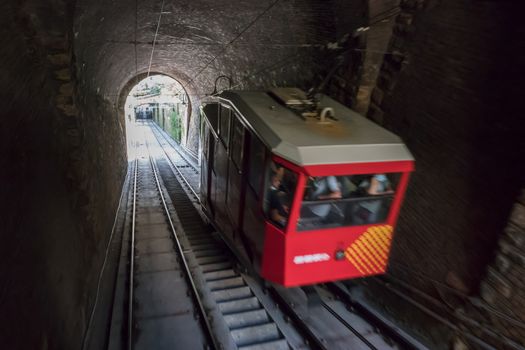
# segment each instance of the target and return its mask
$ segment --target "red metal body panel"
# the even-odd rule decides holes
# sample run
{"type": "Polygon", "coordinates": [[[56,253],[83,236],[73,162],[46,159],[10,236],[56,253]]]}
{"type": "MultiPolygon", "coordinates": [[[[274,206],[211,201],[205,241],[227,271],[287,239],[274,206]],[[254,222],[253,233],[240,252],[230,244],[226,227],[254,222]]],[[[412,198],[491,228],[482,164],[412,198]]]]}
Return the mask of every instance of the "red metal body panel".
{"type": "Polygon", "coordinates": [[[265,236],[263,252],[263,260],[261,270],[261,274],[264,278],[277,283],[284,284],[280,281],[284,280],[286,271],[285,268],[285,259],[286,255],[285,251],[286,245],[286,237],[282,231],[272,224],[265,222],[265,236]]]}
{"type": "MultiPolygon", "coordinates": [[[[379,227],[393,227],[389,225],[372,225],[345,227],[303,232],[295,234],[286,234],[267,221],[266,236],[261,273],[264,278],[288,287],[361,277],[383,273],[386,271],[390,241],[383,240],[381,252],[371,253],[373,246],[365,242],[359,252],[353,263],[347,258],[340,260],[335,259],[335,251],[346,251],[364,237],[373,235],[371,231],[379,227]],[[358,264],[355,260],[362,260],[358,264]]],[[[376,240],[374,237],[368,240],[376,240]]]]}
{"type": "Polygon", "coordinates": [[[299,173],[298,183],[287,227],[282,231],[267,220],[266,225],[261,274],[264,278],[288,287],[380,274],[386,271],[393,231],[407,186],[410,172],[414,170],[414,163],[410,161],[313,166],[301,168],[279,157],[273,157],[273,160],[299,173]],[[368,225],[340,227],[298,232],[295,227],[299,217],[304,188],[308,176],[316,176],[385,173],[402,173],[387,220],[383,223],[368,225]],[[336,251],[344,252],[344,258],[336,261],[335,256],[336,251]]]}
{"type": "Polygon", "coordinates": [[[397,193],[392,204],[392,207],[388,217],[387,222],[394,226],[397,222],[398,215],[401,207],[402,201],[403,201],[408,184],[408,181],[410,176],[410,172],[404,172],[401,177],[400,182],[397,189],[397,193]]]}
{"type": "Polygon", "coordinates": [[[295,235],[290,235],[286,241],[287,251],[284,268],[287,273],[283,284],[287,286],[292,286],[351,278],[364,276],[359,270],[345,259],[338,261],[334,260],[334,255],[337,250],[344,250],[354,242],[365,231],[363,227],[345,227],[347,228],[321,230],[312,232],[305,232],[295,235]],[[314,262],[298,264],[294,263],[294,258],[298,256],[307,256],[315,254],[328,254],[329,259],[325,261],[314,262]]]}

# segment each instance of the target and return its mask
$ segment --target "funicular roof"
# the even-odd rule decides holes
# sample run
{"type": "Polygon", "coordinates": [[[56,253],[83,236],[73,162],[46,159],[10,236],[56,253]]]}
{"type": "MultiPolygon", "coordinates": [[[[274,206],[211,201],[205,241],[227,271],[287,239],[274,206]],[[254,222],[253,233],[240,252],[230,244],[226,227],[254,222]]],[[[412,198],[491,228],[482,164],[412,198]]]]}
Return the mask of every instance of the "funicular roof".
{"type": "Polygon", "coordinates": [[[247,124],[271,150],[275,154],[300,166],[328,164],[335,164],[413,160],[412,156],[399,137],[362,116],[325,95],[321,97],[320,108],[330,107],[334,109],[336,121],[332,120],[326,123],[320,123],[318,119],[309,118],[305,120],[296,113],[280,103],[266,92],[258,91],[226,91],[219,95],[220,99],[229,101],[236,111],[241,114],[247,124]]]}

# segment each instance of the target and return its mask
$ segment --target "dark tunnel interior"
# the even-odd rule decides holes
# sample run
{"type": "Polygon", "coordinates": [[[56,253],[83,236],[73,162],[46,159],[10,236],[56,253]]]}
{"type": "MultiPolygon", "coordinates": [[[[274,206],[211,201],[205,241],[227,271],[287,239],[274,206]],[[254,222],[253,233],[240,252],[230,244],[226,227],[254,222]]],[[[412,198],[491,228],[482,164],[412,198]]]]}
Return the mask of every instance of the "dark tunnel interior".
{"type": "MultiPolygon", "coordinates": [[[[0,6],[0,95],[3,105],[0,132],[0,195],[2,206],[0,213],[0,341],[6,349],[79,349],[83,346],[97,292],[97,286],[128,166],[124,110],[126,98],[136,83],[151,75],[164,74],[180,82],[189,98],[185,147],[199,152],[199,106],[204,98],[222,89],[266,90],[272,87],[293,86],[306,90],[318,86],[337,63],[341,62],[323,89],[326,94],[400,136],[416,158],[416,170],[412,176],[397,227],[388,276],[423,291],[449,306],[456,303],[458,294],[479,300],[507,318],[488,316],[482,320],[497,333],[525,346],[525,283],[522,277],[525,270],[525,124],[520,106],[523,94],[525,28],[515,1],[433,0],[316,0],[217,1],[195,0],[132,1],[4,0],[0,6]]],[[[407,323],[413,322],[407,314],[398,316],[407,323]]]]}

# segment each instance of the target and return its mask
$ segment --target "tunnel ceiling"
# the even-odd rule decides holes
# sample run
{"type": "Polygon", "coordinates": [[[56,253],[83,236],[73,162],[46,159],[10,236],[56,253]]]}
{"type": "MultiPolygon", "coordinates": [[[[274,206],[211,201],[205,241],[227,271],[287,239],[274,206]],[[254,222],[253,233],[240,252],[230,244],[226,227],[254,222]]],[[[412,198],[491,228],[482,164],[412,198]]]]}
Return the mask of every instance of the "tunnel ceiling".
{"type": "Polygon", "coordinates": [[[280,85],[302,85],[322,70],[330,50],[326,49],[326,44],[332,42],[361,25],[366,14],[365,1],[255,0],[232,1],[228,0],[195,0],[191,1],[173,0],[132,0],[82,0],[76,4],[74,27],[74,45],[77,70],[80,85],[114,101],[123,87],[139,74],[147,73],[160,12],[163,7],[151,63],[151,71],[171,75],[180,81],[194,98],[212,92],[215,79],[220,75],[232,77],[234,87],[253,88],[280,85]]]}

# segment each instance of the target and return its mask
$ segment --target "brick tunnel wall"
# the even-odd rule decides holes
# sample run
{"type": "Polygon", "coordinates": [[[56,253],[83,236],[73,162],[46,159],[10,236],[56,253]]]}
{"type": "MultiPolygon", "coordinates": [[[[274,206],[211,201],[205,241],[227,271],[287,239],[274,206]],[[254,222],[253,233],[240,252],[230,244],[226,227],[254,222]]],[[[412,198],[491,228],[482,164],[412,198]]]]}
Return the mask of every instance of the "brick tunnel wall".
{"type": "Polygon", "coordinates": [[[523,128],[523,124],[516,105],[520,91],[511,83],[517,76],[520,59],[516,53],[520,43],[514,32],[519,21],[510,5],[491,2],[458,2],[450,1],[434,2],[404,1],[403,11],[398,17],[390,47],[391,54],[386,56],[372,99],[373,103],[369,115],[402,137],[416,158],[416,171],[413,177],[399,223],[399,228],[392,258],[392,273],[416,271],[441,281],[447,281],[447,276],[457,276],[467,290],[476,289],[488,263],[493,259],[495,245],[504,228],[515,198],[523,183],[523,128]]]}
{"type": "MultiPolygon", "coordinates": [[[[436,285],[456,290],[461,295],[478,296],[485,308],[471,306],[467,315],[524,345],[523,326],[523,301],[519,276],[523,271],[523,196],[514,204],[524,183],[525,126],[519,104],[525,93],[520,77],[525,76],[523,67],[525,27],[511,2],[434,0],[401,0],[400,5],[401,12],[396,16],[391,39],[385,54],[368,109],[368,117],[402,137],[415,156],[416,166],[400,217],[389,266],[389,275],[405,281],[436,297],[436,285]]],[[[343,82],[337,76],[331,87],[332,95],[348,105],[355,105],[357,89],[364,83],[358,79],[366,60],[363,56],[361,65],[350,65],[343,82]]],[[[374,37],[368,36],[367,49],[374,47],[374,37]]],[[[386,31],[381,34],[381,40],[387,35],[386,31]]]]}
{"type": "MultiPolygon", "coordinates": [[[[250,6],[248,2],[243,3],[241,7],[230,1],[220,0],[200,6],[186,21],[191,22],[210,23],[207,34],[216,42],[227,42],[234,39],[231,44],[221,46],[223,50],[212,56],[217,58],[212,60],[187,47],[176,54],[163,52],[164,48],[160,46],[155,52],[152,66],[154,71],[167,74],[181,82],[190,94],[191,115],[189,123],[189,132],[186,146],[197,152],[200,122],[198,111],[200,99],[213,92],[215,79],[220,76],[225,76],[231,79],[233,89],[264,90],[277,86],[296,86],[306,90],[318,85],[332,65],[337,51],[328,47],[366,22],[367,0],[294,1],[280,1],[251,26],[247,25],[262,12],[261,4],[250,6]],[[242,11],[242,21],[228,21],[219,26],[215,24],[217,18],[229,17],[232,13],[242,11]],[[206,68],[191,68],[196,61],[205,64],[206,68]],[[247,28],[243,35],[235,39],[238,31],[247,28]],[[248,12],[245,7],[253,7],[248,12]],[[217,12],[216,7],[222,10],[217,12]]],[[[91,61],[91,67],[88,63],[86,70],[94,71],[106,65],[92,65],[95,60],[91,57],[98,53],[89,42],[90,34],[83,38],[83,25],[79,25],[79,41],[84,46],[79,55],[81,61],[91,61]]],[[[133,55],[122,50],[119,54],[121,64],[108,66],[121,68],[121,74],[129,72],[129,68],[125,63],[133,55]]],[[[172,4],[174,12],[166,16],[163,23],[171,23],[176,12],[183,16],[186,5],[179,5],[176,1],[172,4]]],[[[139,47],[138,62],[148,62],[151,52],[149,46],[145,46],[144,53],[139,47]]],[[[105,80],[114,81],[121,78],[111,70],[104,70],[105,77],[99,81],[104,85],[105,80]]],[[[159,41],[165,35],[170,33],[170,24],[160,27],[159,41]]],[[[227,79],[218,80],[218,92],[229,86],[227,79]]],[[[106,55],[112,62],[117,60],[112,48],[103,47],[111,54],[106,55]]],[[[197,48],[200,41],[190,36],[184,40],[195,41],[197,48]]],[[[181,34],[175,32],[170,34],[176,37],[181,34]]],[[[88,19],[83,20],[87,23],[93,19],[88,19]]]]}
{"type": "Polygon", "coordinates": [[[0,179],[1,221],[0,236],[0,345],[6,349],[73,349],[80,348],[95,296],[97,278],[112,225],[125,169],[125,152],[122,128],[103,103],[87,91],[81,91],[87,99],[78,101],[71,45],[71,33],[72,9],[64,2],[56,1],[52,3],[3,1],[0,13],[0,43],[2,50],[0,65],[0,95],[2,102],[2,125],[0,129],[0,179]],[[87,104],[98,107],[86,108],[87,104]]]}
{"type": "Polygon", "coordinates": [[[517,342],[525,347],[525,282],[523,278],[525,274],[525,189],[522,189],[520,196],[516,200],[504,233],[499,239],[498,246],[494,260],[490,265],[480,287],[480,293],[481,301],[471,306],[467,315],[492,328],[494,332],[500,334],[517,342]]]}
{"type": "MultiPolygon", "coordinates": [[[[435,294],[435,284],[448,286],[463,294],[477,295],[482,279],[485,292],[494,286],[494,268],[487,268],[497,255],[496,267],[503,254],[497,250],[497,243],[501,238],[515,200],[524,183],[524,124],[518,104],[525,91],[518,77],[523,76],[523,40],[525,28],[511,4],[488,1],[437,1],[405,0],[400,2],[402,11],[397,17],[392,37],[373,93],[368,115],[372,119],[401,136],[415,156],[416,165],[399,221],[388,273],[419,287],[430,294],[435,294]]],[[[520,259],[509,259],[507,271],[521,271],[520,259]]],[[[519,298],[503,301],[506,307],[521,309],[519,298]]],[[[509,312],[495,302],[503,313],[509,312]]],[[[515,248],[523,255],[522,246],[515,248]]]]}

